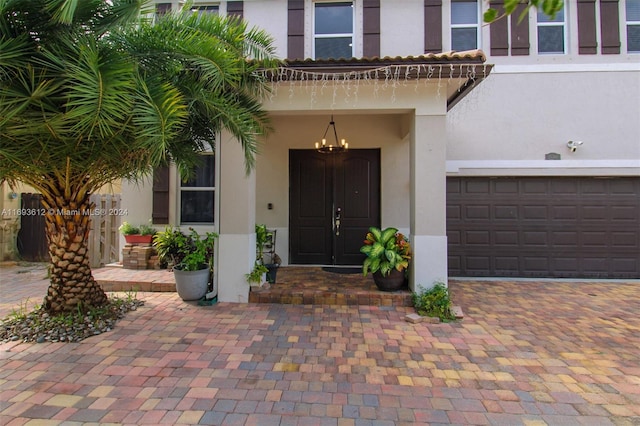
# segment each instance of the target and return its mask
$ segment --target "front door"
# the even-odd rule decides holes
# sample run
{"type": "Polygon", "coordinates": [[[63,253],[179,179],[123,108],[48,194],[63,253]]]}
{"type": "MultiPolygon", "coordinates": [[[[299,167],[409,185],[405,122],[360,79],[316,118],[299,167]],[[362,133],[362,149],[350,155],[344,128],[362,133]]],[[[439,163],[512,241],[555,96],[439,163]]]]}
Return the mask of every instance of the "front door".
{"type": "Polygon", "coordinates": [[[380,151],[376,149],[352,149],[339,154],[323,154],[313,150],[290,150],[290,264],[338,265],[360,265],[365,257],[359,251],[369,226],[380,226],[380,151]]]}

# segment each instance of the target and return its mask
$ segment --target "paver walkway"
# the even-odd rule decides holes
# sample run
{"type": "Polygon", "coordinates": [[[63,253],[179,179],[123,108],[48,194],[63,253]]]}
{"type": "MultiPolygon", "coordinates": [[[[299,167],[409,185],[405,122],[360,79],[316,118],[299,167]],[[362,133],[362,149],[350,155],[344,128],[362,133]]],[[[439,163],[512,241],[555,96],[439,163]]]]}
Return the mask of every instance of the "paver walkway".
{"type": "MultiPolygon", "coordinates": [[[[121,320],[114,331],[76,343],[0,344],[0,425],[96,424],[341,425],[489,424],[494,425],[640,425],[640,282],[592,283],[485,281],[453,281],[449,284],[455,302],[463,307],[465,319],[449,324],[410,324],[402,319],[412,308],[311,305],[236,304],[222,303],[209,307],[182,302],[175,293],[138,293],[146,305],[121,320]]],[[[24,288],[7,285],[8,270],[0,269],[2,307],[6,300],[25,297],[24,288]]],[[[42,286],[32,299],[42,299],[46,285],[42,286]]]]}

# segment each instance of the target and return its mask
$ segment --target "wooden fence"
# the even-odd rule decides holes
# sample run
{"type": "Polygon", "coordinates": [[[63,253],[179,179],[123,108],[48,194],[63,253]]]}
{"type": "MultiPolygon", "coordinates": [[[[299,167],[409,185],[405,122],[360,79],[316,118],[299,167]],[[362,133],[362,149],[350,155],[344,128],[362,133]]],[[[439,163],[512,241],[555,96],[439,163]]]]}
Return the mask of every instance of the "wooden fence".
{"type": "MultiPolygon", "coordinates": [[[[88,244],[91,268],[96,268],[119,260],[119,235],[118,228],[120,224],[120,195],[102,194],[93,194],[91,200],[95,206],[92,212],[92,221],[88,244]]],[[[44,216],[37,214],[33,215],[22,215],[20,230],[17,237],[17,245],[21,256],[24,260],[35,261],[49,261],[45,231],[44,216]]],[[[42,209],[40,194],[22,193],[22,209],[29,209],[37,211],[42,209]]]]}
{"type": "Polygon", "coordinates": [[[95,194],[91,196],[91,200],[95,206],[94,210],[96,214],[92,216],[92,226],[89,238],[89,250],[91,267],[94,268],[118,261],[119,257],[119,235],[118,228],[120,224],[120,195],[102,194],[95,194]]]}

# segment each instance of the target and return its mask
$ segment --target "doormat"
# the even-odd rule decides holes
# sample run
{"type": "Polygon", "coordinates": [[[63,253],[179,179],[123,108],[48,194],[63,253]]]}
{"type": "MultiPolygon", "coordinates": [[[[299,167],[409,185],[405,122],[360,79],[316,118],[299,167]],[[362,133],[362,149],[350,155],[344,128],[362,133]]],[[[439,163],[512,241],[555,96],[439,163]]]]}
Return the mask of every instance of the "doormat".
{"type": "Polygon", "coordinates": [[[362,268],[360,267],[323,267],[322,270],[326,272],[328,272],[340,274],[361,274],[362,272],[362,268]]]}

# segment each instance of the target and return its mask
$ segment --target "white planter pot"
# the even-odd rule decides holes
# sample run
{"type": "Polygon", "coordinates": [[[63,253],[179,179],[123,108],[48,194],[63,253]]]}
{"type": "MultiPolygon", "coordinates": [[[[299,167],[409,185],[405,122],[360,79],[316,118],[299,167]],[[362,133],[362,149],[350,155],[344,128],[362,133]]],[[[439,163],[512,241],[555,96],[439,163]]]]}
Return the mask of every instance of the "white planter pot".
{"type": "Polygon", "coordinates": [[[174,274],[176,285],[176,290],[178,294],[183,300],[188,301],[198,300],[205,296],[208,290],[209,274],[209,269],[207,268],[195,271],[183,271],[175,267],[174,268],[174,274]]]}

